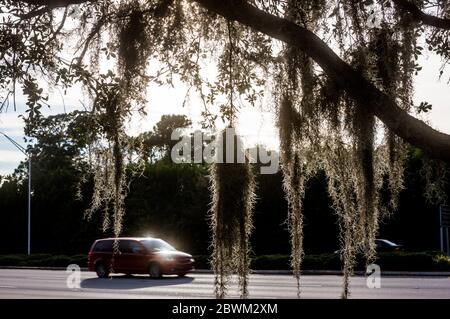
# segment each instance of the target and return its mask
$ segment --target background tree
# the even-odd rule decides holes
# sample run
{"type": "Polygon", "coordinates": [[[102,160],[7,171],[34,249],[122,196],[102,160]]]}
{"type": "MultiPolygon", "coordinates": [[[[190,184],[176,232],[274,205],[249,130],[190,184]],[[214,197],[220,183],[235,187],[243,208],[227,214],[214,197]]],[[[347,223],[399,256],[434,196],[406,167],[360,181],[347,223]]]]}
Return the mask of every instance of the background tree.
{"type": "Polygon", "coordinates": [[[166,161],[170,162],[170,155],[172,147],[178,142],[171,139],[172,132],[176,129],[185,129],[191,126],[192,124],[191,120],[184,115],[163,115],[158,123],[154,126],[153,131],[142,133],[138,138],[136,142],[139,146],[137,148],[141,148],[143,160],[152,162],[158,159],[164,158],[166,161]]]}

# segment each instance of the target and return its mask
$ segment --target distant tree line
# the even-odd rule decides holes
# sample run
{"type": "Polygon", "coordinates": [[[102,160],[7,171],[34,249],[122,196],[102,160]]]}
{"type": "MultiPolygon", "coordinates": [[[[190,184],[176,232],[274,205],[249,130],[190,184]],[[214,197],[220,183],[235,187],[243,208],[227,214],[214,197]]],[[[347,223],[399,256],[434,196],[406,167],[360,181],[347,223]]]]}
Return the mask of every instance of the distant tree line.
{"type": "MultiPolygon", "coordinates": [[[[33,159],[32,200],[32,253],[59,253],[70,254],[85,253],[96,238],[112,236],[112,231],[102,231],[103,221],[101,211],[94,214],[90,220],[85,217],[85,210],[89,207],[93,186],[92,176],[88,175],[90,127],[89,114],[77,111],[72,113],[46,117],[32,133],[35,142],[32,146],[33,159]]],[[[128,172],[141,172],[129,174],[129,194],[126,200],[126,211],[123,236],[136,236],[151,235],[166,239],[179,248],[195,254],[209,254],[210,232],[207,220],[210,203],[208,166],[198,164],[173,164],[170,159],[170,150],[174,142],[170,140],[171,131],[178,127],[188,127],[192,122],[184,116],[178,115],[163,116],[153,130],[142,134],[136,138],[130,137],[130,143],[134,143],[135,154],[130,154],[128,165],[135,166],[128,172]]],[[[426,164],[420,151],[411,148],[408,157],[405,180],[405,188],[401,193],[399,210],[381,226],[379,236],[404,245],[409,250],[439,250],[439,223],[438,206],[425,199],[425,184],[426,164]]],[[[255,230],[252,236],[253,254],[290,254],[289,237],[286,225],[287,206],[282,188],[282,178],[281,173],[270,175],[257,175],[257,201],[254,215],[255,230]]],[[[27,163],[21,163],[12,175],[0,176],[0,214],[2,229],[0,233],[0,254],[26,252],[27,226],[27,163]]],[[[326,186],[325,175],[320,173],[308,182],[305,201],[305,253],[331,252],[338,248],[338,227],[326,186]]],[[[445,194],[450,194],[448,186],[445,194]]]]}

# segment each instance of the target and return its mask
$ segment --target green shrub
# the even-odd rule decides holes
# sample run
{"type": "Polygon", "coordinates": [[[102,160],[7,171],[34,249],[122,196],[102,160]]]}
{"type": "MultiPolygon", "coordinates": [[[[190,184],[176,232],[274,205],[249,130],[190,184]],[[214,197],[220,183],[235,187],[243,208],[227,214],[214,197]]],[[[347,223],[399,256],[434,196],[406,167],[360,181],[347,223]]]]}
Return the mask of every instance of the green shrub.
{"type": "Polygon", "coordinates": [[[0,265],[3,266],[15,266],[23,264],[26,258],[26,256],[24,255],[3,255],[5,256],[0,256],[0,265]]]}
{"type": "Polygon", "coordinates": [[[210,269],[209,256],[205,255],[195,255],[193,257],[195,261],[194,266],[197,269],[210,269]]]}
{"type": "Polygon", "coordinates": [[[61,255],[41,254],[29,255],[31,256],[23,255],[6,255],[0,256],[0,266],[13,266],[54,267],[66,267],[70,264],[77,264],[81,267],[86,267],[87,263],[87,259],[86,255],[77,255],[71,256],[61,255]]]}
{"type": "MultiPolygon", "coordinates": [[[[450,257],[446,256],[439,252],[393,252],[391,253],[380,253],[375,263],[379,265],[382,271],[450,271],[450,257]]],[[[39,254],[29,256],[25,255],[0,255],[0,266],[25,266],[48,267],[66,267],[70,264],[76,264],[82,267],[87,267],[87,256],[83,254],[70,256],[62,255],[39,254]]],[[[305,255],[301,269],[306,270],[341,270],[341,262],[338,254],[321,254],[319,255],[305,255]]],[[[251,263],[251,269],[258,270],[290,270],[290,257],[287,255],[263,255],[253,257],[251,263]]],[[[210,269],[209,256],[205,255],[194,255],[196,269],[210,269]]],[[[357,270],[363,270],[365,264],[364,259],[360,256],[357,260],[357,270]]]]}
{"type": "Polygon", "coordinates": [[[436,269],[439,270],[443,271],[450,270],[450,257],[442,254],[438,254],[433,257],[433,259],[436,269]]]}
{"type": "Polygon", "coordinates": [[[262,255],[264,256],[253,257],[251,264],[251,269],[266,270],[276,269],[279,270],[286,270],[290,269],[290,257],[286,255],[262,255]]]}
{"type": "Polygon", "coordinates": [[[395,252],[391,253],[381,253],[375,263],[379,264],[382,270],[415,271],[450,271],[450,261],[439,253],[433,252],[395,252]]]}
{"type": "Polygon", "coordinates": [[[79,254],[79,255],[70,256],[69,262],[71,263],[69,264],[76,264],[80,266],[81,267],[87,267],[87,255],[83,254],[79,254]]]}
{"type": "Polygon", "coordinates": [[[303,270],[339,270],[341,266],[340,258],[338,254],[322,254],[320,255],[305,255],[303,263],[303,270]]]}

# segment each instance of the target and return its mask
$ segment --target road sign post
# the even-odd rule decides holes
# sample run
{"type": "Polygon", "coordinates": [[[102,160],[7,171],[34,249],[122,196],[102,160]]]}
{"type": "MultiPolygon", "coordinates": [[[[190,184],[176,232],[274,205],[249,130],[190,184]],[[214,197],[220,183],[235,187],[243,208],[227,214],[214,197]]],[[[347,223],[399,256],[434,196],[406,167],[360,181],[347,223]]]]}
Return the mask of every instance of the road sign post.
{"type": "Polygon", "coordinates": [[[450,206],[440,206],[440,236],[441,250],[442,252],[446,252],[450,257],[450,241],[449,237],[450,217],[450,206]],[[444,250],[444,248],[444,231],[445,229],[446,245],[444,250]]]}
{"type": "Polygon", "coordinates": [[[450,255],[450,250],[449,235],[449,227],[447,227],[446,230],[447,246],[447,253],[449,257],[450,255]]]}

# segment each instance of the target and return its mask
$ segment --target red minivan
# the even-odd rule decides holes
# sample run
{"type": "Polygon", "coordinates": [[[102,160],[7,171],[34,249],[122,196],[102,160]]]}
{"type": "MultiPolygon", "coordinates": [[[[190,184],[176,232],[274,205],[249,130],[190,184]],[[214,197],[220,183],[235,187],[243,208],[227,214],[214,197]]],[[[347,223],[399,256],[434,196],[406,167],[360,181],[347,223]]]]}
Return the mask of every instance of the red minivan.
{"type": "Polygon", "coordinates": [[[153,278],[159,278],[163,275],[174,275],[183,276],[188,272],[193,270],[194,260],[191,255],[178,251],[168,243],[160,239],[146,237],[144,238],[109,238],[96,240],[92,246],[88,256],[88,266],[90,271],[95,271],[100,278],[106,278],[111,273],[140,274],[148,274],[153,278]]]}

